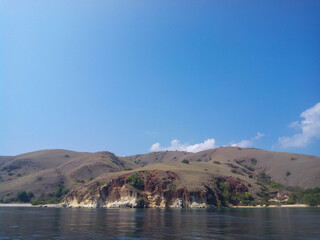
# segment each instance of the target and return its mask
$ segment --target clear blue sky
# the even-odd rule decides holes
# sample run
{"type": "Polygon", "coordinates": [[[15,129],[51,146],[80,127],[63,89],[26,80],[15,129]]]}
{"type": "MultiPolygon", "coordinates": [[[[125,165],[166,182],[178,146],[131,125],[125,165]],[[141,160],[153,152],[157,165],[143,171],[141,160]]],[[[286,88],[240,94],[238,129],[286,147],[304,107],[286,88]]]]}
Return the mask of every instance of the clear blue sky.
{"type": "Polygon", "coordinates": [[[320,100],[320,1],[106,1],[0,1],[0,155],[12,155],[42,149],[59,148],[82,151],[97,151],[106,150],[122,155],[148,152],[155,142],[166,148],[174,138],[189,146],[210,139],[215,139],[215,146],[236,144],[247,139],[250,146],[269,150],[294,152],[320,155],[319,111],[314,107],[320,100]],[[311,133],[306,133],[299,114],[313,107],[311,133]],[[294,133],[304,139],[302,143],[294,144],[294,133]],[[281,142],[280,137],[290,138],[281,142]]]}

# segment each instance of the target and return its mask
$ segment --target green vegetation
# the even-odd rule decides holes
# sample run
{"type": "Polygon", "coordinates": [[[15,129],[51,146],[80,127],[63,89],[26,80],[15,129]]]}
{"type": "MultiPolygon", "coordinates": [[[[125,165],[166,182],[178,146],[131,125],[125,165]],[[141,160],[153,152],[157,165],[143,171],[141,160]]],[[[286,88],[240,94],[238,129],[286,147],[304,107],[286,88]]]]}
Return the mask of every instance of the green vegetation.
{"type": "Polygon", "coordinates": [[[189,160],[185,159],[181,161],[181,162],[185,164],[189,164],[189,160]]]}
{"type": "Polygon", "coordinates": [[[235,169],[231,169],[231,172],[235,174],[243,175],[242,172],[239,171],[235,169]]]}
{"type": "Polygon", "coordinates": [[[56,199],[52,198],[42,198],[40,199],[32,199],[31,202],[32,205],[39,205],[52,204],[56,204],[60,203],[61,200],[56,199]]]}
{"type": "Polygon", "coordinates": [[[269,183],[271,178],[272,177],[268,176],[265,172],[260,172],[257,177],[258,182],[267,183],[269,183]]]}
{"type": "Polygon", "coordinates": [[[53,194],[55,194],[53,195],[57,198],[61,198],[64,194],[65,196],[69,191],[70,190],[66,188],[61,185],[58,185],[55,189],[53,194]]]}
{"type": "MultiPolygon", "coordinates": [[[[236,163],[250,171],[254,171],[254,168],[250,166],[248,166],[244,164],[240,161],[235,159],[235,161],[236,163]]],[[[252,158],[251,161],[253,160],[252,158]]],[[[256,162],[255,163],[256,165],[256,162]]]]}
{"type": "Polygon", "coordinates": [[[306,204],[310,206],[313,206],[320,205],[320,189],[318,186],[317,188],[302,190],[291,194],[289,198],[287,203],[290,204],[301,203],[306,204]]]}
{"type": "Polygon", "coordinates": [[[302,196],[302,200],[301,202],[308,205],[313,206],[320,205],[320,189],[319,187],[317,188],[304,190],[301,194],[302,196]]]}
{"type": "Polygon", "coordinates": [[[240,163],[237,163],[242,166],[248,170],[250,171],[254,171],[254,168],[250,166],[245,165],[240,163]]]}
{"type": "Polygon", "coordinates": [[[254,168],[249,166],[244,166],[245,168],[251,171],[254,171],[254,168]]]}
{"type": "Polygon", "coordinates": [[[141,161],[141,159],[140,159],[133,161],[137,164],[139,164],[141,161]]]}
{"type": "Polygon", "coordinates": [[[262,206],[269,206],[270,205],[269,198],[267,197],[263,197],[260,202],[259,204],[262,206]]]}
{"type": "Polygon", "coordinates": [[[255,166],[257,164],[257,160],[255,158],[251,158],[250,160],[252,165],[255,166]]]}
{"type": "Polygon", "coordinates": [[[215,161],[212,163],[217,164],[219,164],[217,165],[221,164],[219,161],[215,161]]]}
{"type": "Polygon", "coordinates": [[[2,170],[5,171],[10,172],[17,169],[20,169],[22,167],[18,164],[13,165],[15,164],[12,164],[12,165],[4,167],[2,170]]]}
{"type": "Polygon", "coordinates": [[[269,195],[268,188],[263,188],[262,187],[261,192],[257,192],[257,197],[258,195],[261,199],[261,202],[260,200],[259,205],[264,206],[264,205],[267,206],[269,205],[270,193],[269,195]]]}
{"type": "Polygon", "coordinates": [[[270,181],[270,187],[273,188],[278,189],[282,189],[285,187],[281,184],[273,181],[270,181]]]}
{"type": "MultiPolygon", "coordinates": [[[[286,187],[279,183],[272,181],[268,181],[266,182],[271,188],[280,189],[284,189],[291,192],[291,193],[287,202],[281,202],[281,204],[297,204],[295,203],[306,204],[312,206],[320,205],[320,189],[319,187],[311,189],[307,189],[303,190],[298,187],[286,187]]],[[[261,192],[258,192],[257,195],[258,196],[262,199],[260,203],[262,205],[267,205],[269,204],[269,200],[271,197],[269,193],[269,189],[259,182],[256,183],[262,186],[261,192]]]]}
{"type": "Polygon", "coordinates": [[[62,199],[69,191],[70,190],[61,185],[57,185],[53,193],[49,193],[47,196],[43,196],[37,199],[32,199],[31,202],[32,205],[37,205],[52,204],[56,204],[60,203],[62,199]]]}
{"type": "Polygon", "coordinates": [[[141,179],[139,174],[138,173],[134,173],[136,174],[131,175],[127,178],[127,182],[131,185],[137,189],[142,190],[144,189],[144,183],[142,179],[141,179]]]}
{"type": "MultiPolygon", "coordinates": [[[[34,196],[33,192],[20,191],[22,192],[18,192],[15,197],[7,198],[0,199],[1,204],[2,203],[19,202],[27,203],[33,200],[34,196]]],[[[13,194],[10,193],[7,193],[6,196],[8,197],[13,194]]]]}
{"type": "Polygon", "coordinates": [[[30,201],[34,196],[35,195],[31,192],[21,191],[23,192],[18,192],[17,195],[17,201],[26,203],[29,202],[30,202],[30,201]]]}
{"type": "Polygon", "coordinates": [[[119,166],[124,167],[124,162],[119,160],[120,159],[113,159],[112,157],[111,162],[119,166]]]}
{"type": "Polygon", "coordinates": [[[242,193],[238,192],[234,192],[233,190],[227,182],[217,182],[218,190],[219,190],[222,197],[222,199],[217,203],[218,207],[221,206],[229,206],[229,204],[236,205],[240,205],[238,204],[245,205],[253,205],[254,201],[254,199],[251,194],[252,193],[246,192],[242,193]]]}
{"type": "Polygon", "coordinates": [[[89,181],[91,181],[95,178],[91,176],[89,179],[89,181]]]}
{"type": "Polygon", "coordinates": [[[263,186],[264,188],[266,184],[267,185],[272,188],[279,189],[284,189],[285,187],[281,184],[271,180],[270,176],[269,176],[264,172],[260,172],[258,176],[257,175],[257,180],[258,180],[257,184],[263,186]]]}

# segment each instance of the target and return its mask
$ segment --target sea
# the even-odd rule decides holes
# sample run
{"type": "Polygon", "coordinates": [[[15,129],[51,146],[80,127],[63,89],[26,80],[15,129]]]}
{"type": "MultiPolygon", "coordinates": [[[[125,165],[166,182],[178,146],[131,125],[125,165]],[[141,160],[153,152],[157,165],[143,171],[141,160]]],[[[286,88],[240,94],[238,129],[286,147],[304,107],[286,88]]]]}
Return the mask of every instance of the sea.
{"type": "Polygon", "coordinates": [[[232,208],[210,209],[125,209],[87,209],[23,207],[0,207],[0,239],[126,239],[320,239],[320,208],[232,208]]]}

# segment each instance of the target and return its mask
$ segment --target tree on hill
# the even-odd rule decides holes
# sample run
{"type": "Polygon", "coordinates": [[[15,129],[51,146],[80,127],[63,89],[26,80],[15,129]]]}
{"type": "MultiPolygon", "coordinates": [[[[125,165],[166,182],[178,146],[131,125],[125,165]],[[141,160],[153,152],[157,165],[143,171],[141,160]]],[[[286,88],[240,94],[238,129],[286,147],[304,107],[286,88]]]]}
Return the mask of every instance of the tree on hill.
{"type": "Polygon", "coordinates": [[[17,200],[21,202],[30,202],[30,201],[34,196],[35,195],[31,192],[21,191],[23,192],[18,192],[17,195],[17,200]]]}
{"type": "Polygon", "coordinates": [[[144,188],[144,183],[140,177],[141,176],[137,173],[136,173],[132,175],[131,175],[127,178],[127,182],[134,187],[140,190],[143,190],[144,188]]]}

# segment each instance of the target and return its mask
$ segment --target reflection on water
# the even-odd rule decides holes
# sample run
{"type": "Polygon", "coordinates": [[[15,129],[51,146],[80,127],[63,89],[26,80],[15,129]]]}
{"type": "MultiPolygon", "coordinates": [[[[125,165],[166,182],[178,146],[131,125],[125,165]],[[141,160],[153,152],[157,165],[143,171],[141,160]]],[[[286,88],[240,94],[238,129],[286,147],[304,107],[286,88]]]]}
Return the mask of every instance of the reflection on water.
{"type": "Polygon", "coordinates": [[[0,239],[37,239],[41,238],[48,239],[144,239],[262,239],[320,239],[320,208],[285,208],[263,209],[72,209],[50,208],[7,208],[0,208],[0,239]]]}

